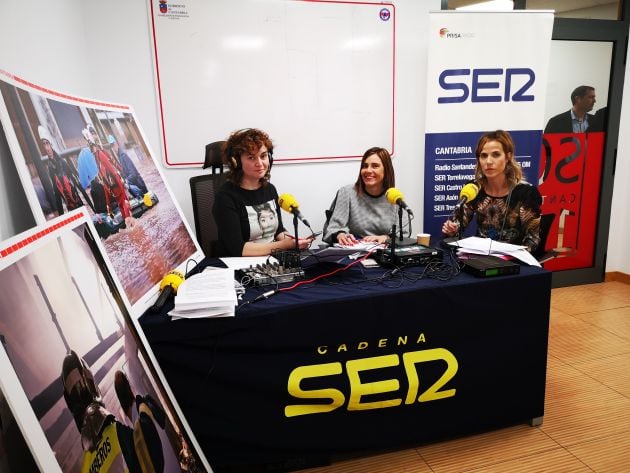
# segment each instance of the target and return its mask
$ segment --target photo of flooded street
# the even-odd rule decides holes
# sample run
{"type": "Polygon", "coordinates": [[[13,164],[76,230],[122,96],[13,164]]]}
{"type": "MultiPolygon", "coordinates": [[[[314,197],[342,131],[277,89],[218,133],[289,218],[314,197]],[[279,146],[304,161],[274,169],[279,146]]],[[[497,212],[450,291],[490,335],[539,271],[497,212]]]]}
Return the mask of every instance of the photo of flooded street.
{"type": "Polygon", "coordinates": [[[164,275],[175,269],[185,272],[185,264],[192,259],[198,262],[203,258],[203,253],[197,244],[160,171],[156,156],[152,154],[131,107],[70,96],[34,84],[0,70],[0,116],[17,170],[36,223],[40,224],[84,206],[91,218],[104,249],[113,274],[123,288],[123,294],[134,316],[138,317],[149,307],[164,275]]]}
{"type": "Polygon", "coordinates": [[[144,178],[148,188],[157,195],[159,202],[136,219],[135,226],[121,230],[105,239],[103,243],[119,278],[132,305],[158,282],[168,272],[187,260],[197,250],[171,197],[152,160],[147,157],[138,163],[138,170],[144,178]]]}

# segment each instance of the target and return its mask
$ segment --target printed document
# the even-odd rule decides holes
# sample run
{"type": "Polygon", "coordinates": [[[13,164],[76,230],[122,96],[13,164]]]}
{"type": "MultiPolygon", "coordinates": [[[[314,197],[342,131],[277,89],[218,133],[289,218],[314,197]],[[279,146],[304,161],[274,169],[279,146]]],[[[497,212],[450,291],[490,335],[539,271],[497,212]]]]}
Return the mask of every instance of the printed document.
{"type": "Polygon", "coordinates": [[[516,245],[498,241],[487,238],[473,236],[449,243],[449,244],[458,248],[460,252],[471,254],[493,255],[494,256],[506,255],[517,259],[531,266],[541,266],[534,256],[526,250],[526,246],[520,245],[516,245]]]}
{"type": "Polygon", "coordinates": [[[234,282],[234,269],[214,268],[210,271],[204,271],[188,278],[180,284],[175,299],[175,308],[169,313],[174,319],[181,318],[192,318],[226,316],[233,316],[237,300],[234,282]]]}

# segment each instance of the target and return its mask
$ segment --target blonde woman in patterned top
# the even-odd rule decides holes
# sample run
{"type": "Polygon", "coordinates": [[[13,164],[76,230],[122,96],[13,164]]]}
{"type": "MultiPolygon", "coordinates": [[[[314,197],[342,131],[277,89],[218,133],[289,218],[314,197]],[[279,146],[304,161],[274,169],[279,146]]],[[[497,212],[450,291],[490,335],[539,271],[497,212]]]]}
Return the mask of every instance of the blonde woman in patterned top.
{"type": "Polygon", "coordinates": [[[476,214],[477,235],[514,244],[525,245],[531,253],[536,249],[540,241],[539,235],[541,196],[537,188],[523,181],[522,171],[514,156],[515,149],[513,140],[508,132],[500,130],[482,134],[476,148],[476,156],[475,183],[481,188],[476,198],[466,203],[459,209],[454,220],[449,219],[443,224],[442,233],[448,236],[460,235],[476,214]]]}

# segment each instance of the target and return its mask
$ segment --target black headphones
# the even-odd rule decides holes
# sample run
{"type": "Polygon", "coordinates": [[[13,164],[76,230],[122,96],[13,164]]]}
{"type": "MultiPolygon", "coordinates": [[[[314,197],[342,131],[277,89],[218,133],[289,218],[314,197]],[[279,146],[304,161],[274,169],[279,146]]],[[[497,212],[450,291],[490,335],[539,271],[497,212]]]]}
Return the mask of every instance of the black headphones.
{"type": "MultiPolygon", "coordinates": [[[[241,169],[241,163],[240,156],[237,157],[232,148],[229,144],[225,149],[225,155],[228,156],[228,164],[235,170],[241,169]]],[[[228,144],[230,141],[230,139],[247,132],[251,130],[256,130],[253,128],[243,128],[232,133],[228,140],[228,144]]],[[[268,155],[269,165],[268,172],[270,171],[273,164],[273,146],[267,150],[268,155]]]]}

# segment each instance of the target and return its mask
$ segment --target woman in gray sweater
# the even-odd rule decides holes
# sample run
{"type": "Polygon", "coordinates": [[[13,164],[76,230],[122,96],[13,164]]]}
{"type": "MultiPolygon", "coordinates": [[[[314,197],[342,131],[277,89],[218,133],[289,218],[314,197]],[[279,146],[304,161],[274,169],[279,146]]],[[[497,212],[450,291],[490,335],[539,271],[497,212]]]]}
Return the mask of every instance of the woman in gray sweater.
{"type": "Polygon", "coordinates": [[[385,243],[393,225],[396,221],[396,208],[388,202],[385,194],[388,189],[395,186],[395,176],[390,154],[385,148],[374,147],[367,150],[362,157],[359,175],[354,185],[348,185],[339,189],[331,207],[331,215],[324,228],[324,241],[331,244],[351,245],[359,241],[381,243],[385,243]]]}

